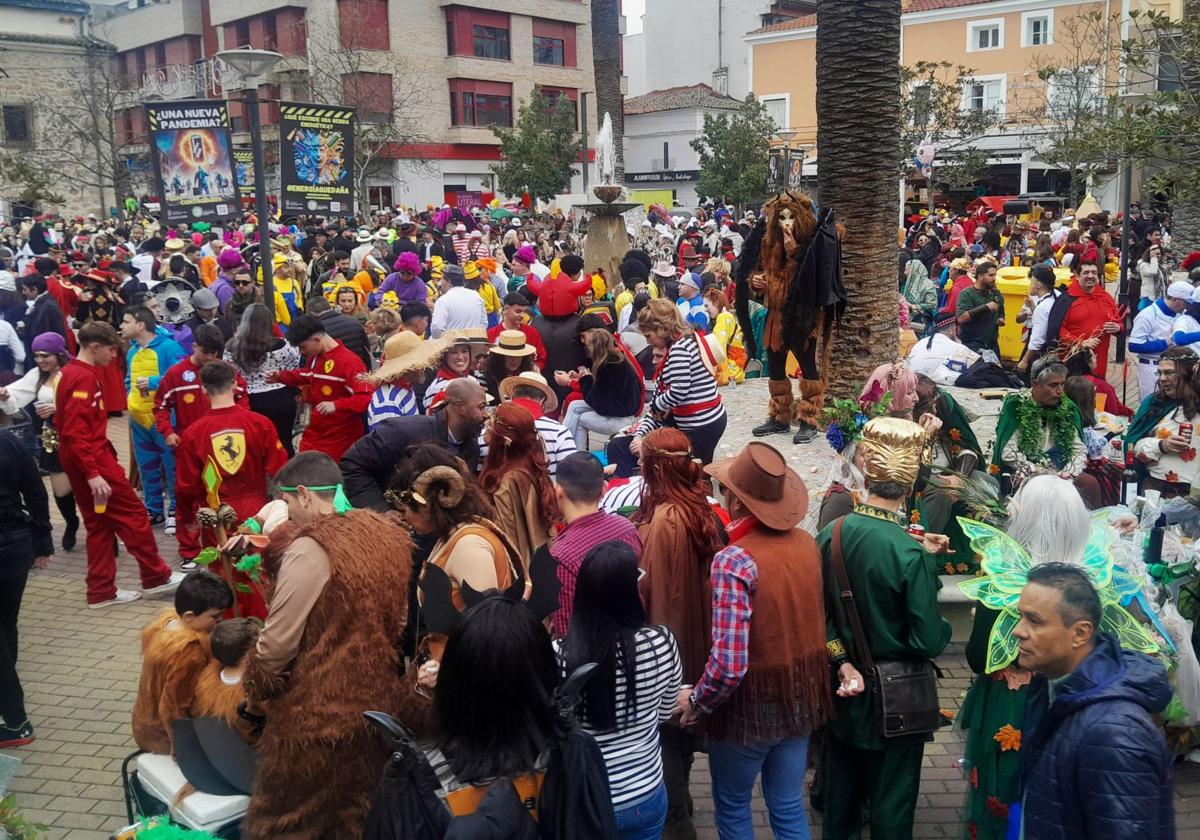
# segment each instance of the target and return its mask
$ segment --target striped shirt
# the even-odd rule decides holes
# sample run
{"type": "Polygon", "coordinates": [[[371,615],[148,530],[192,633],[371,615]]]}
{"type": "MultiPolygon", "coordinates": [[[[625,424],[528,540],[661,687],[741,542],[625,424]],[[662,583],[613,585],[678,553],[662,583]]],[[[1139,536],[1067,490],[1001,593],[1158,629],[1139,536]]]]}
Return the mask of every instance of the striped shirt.
{"type": "MultiPolygon", "coordinates": [[[[604,757],[614,808],[647,796],[664,780],[658,726],[670,718],[682,683],[682,667],[676,640],[665,626],[640,628],[635,635],[634,671],[636,675],[635,704],[626,723],[625,673],[619,666],[615,679],[617,729],[600,733],[589,726],[584,715],[579,718],[582,728],[594,737],[604,757]]],[[[555,641],[561,674],[567,675],[562,641],[555,641]]]]}
{"type": "Polygon", "coordinates": [[[416,415],[418,412],[414,393],[411,387],[404,385],[385,384],[378,387],[373,394],[369,405],[367,414],[368,428],[372,430],[383,421],[392,417],[416,415]]]}
{"type": "MultiPolygon", "coordinates": [[[[535,419],[535,428],[541,437],[549,471],[551,478],[556,475],[557,465],[560,461],[578,450],[575,445],[572,435],[559,423],[551,418],[543,415],[535,419]]],[[[479,462],[481,470],[488,451],[488,447],[482,431],[479,437],[479,462]]]]}
{"type": "Polygon", "coordinates": [[[671,345],[657,376],[654,395],[645,414],[637,427],[636,436],[642,436],[663,425],[652,413],[671,413],[675,426],[682,430],[704,427],[725,415],[725,409],[718,394],[715,379],[703,365],[696,336],[692,335],[679,339],[671,345]]]}

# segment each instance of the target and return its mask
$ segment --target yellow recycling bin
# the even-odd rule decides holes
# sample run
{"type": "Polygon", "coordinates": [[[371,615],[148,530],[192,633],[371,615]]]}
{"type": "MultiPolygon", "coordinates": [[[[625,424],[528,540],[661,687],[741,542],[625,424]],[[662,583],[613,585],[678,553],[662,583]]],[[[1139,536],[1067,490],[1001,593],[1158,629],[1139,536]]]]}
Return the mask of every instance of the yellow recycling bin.
{"type": "MultiPolygon", "coordinates": [[[[1025,350],[1022,339],[1022,325],[1016,322],[1016,316],[1020,311],[1029,292],[1029,266],[1003,267],[997,271],[997,287],[1004,297],[1005,303],[1005,323],[999,331],[999,347],[1002,360],[1017,362],[1025,350]]],[[[1070,268],[1065,267],[1055,267],[1057,285],[1061,288],[1070,282],[1071,276],[1070,268]]]]}

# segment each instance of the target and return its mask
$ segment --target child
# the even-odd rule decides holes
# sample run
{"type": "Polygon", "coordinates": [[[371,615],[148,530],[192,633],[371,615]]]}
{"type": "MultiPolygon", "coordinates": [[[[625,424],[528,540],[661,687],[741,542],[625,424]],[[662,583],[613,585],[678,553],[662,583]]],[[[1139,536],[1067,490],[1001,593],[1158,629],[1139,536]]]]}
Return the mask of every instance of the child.
{"type": "Polygon", "coordinates": [[[176,590],[173,610],[165,610],[141,632],[143,662],[132,719],[134,739],[140,749],[153,753],[172,754],[171,725],[173,720],[191,716],[196,680],[210,659],[209,635],[220,620],[221,614],[233,606],[233,592],[224,580],[206,571],[194,571],[187,575],[176,590]]]}
{"type": "Polygon", "coordinates": [[[210,635],[212,659],[197,678],[191,711],[193,717],[213,716],[222,719],[236,728],[238,723],[237,710],[238,704],[245,699],[242,678],[250,654],[259,635],[259,624],[250,618],[236,618],[223,621],[216,626],[210,635]]]}

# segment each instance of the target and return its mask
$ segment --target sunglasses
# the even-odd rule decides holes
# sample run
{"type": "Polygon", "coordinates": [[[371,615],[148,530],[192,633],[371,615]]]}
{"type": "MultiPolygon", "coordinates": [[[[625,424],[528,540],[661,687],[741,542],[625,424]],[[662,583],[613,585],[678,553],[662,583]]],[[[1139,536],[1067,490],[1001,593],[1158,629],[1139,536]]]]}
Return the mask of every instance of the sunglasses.
{"type": "Polygon", "coordinates": [[[245,280],[247,281],[235,281],[234,284],[237,287],[248,287],[253,285],[253,281],[245,280]]]}

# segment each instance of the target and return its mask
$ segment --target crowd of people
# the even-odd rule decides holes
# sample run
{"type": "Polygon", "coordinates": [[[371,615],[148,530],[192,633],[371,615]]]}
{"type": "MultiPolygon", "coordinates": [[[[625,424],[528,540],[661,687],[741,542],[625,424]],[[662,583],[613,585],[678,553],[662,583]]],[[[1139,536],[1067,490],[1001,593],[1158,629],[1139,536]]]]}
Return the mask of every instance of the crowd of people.
{"type": "MultiPolygon", "coordinates": [[[[917,220],[902,249],[898,322],[925,332],[905,360],[880,366],[853,400],[825,400],[831,338],[844,318],[837,221],[790,192],[739,218],[722,205],[684,218],[657,211],[631,233],[618,278],[588,268],[564,220],[501,219],[446,207],[355,220],[297,219],[270,225],[274,300],[265,300],[252,219],[242,228],[39,218],[3,232],[0,260],[0,440],[0,747],[34,740],[16,670],[17,615],[30,570],[55,554],[44,475],[64,523],[62,551],[86,531],[87,607],[99,610],[165,594],[175,599],[146,629],[132,735],[146,753],[181,757],[195,746],[185,722],[213,718],[249,745],[255,769],[241,837],[693,838],[693,760],[705,751],[719,836],[753,838],[752,798],[758,781],[775,837],[809,837],[807,801],[822,811],[824,837],[912,837],[926,743],[942,725],[934,664],[952,636],[938,605],[941,573],[975,573],[966,593],[980,600],[966,657],[978,676],[960,713],[970,783],[963,837],[1173,837],[1171,754],[1157,717],[1178,696],[1167,676],[1168,644],[1154,608],[1126,608],[1112,581],[1134,579],[1103,546],[1136,528],[1116,505],[1133,469],[1142,492],[1187,497],[1197,477],[1190,431],[1200,412],[1200,363],[1187,338],[1191,283],[1170,278],[1160,230],[1147,227],[1141,261],[1154,262],[1163,282],[1137,270],[1147,299],[1132,323],[1154,382],[1116,447],[1096,429],[1095,411],[1123,409],[1106,380],[1108,341],[1125,326],[1103,280],[1111,250],[1107,217],[1025,223],[999,218],[917,220]],[[723,388],[764,372],[770,380],[767,420],[752,435],[811,443],[822,433],[836,454],[832,484],[812,494],[783,451],[760,439],[718,458],[730,420],[723,388]],[[1006,303],[995,287],[996,270],[1030,262],[1024,355],[1004,369],[996,340],[1006,303]],[[1010,387],[989,452],[947,385],[990,382],[1010,387]],[[119,547],[137,561],[141,590],[116,588],[119,547]],[[127,415],[132,463],[122,466],[108,434],[127,415]],[[816,308],[795,310],[789,288],[803,281],[822,290],[816,308]]],[[[219,776],[234,757],[206,756],[219,776]]]]}

